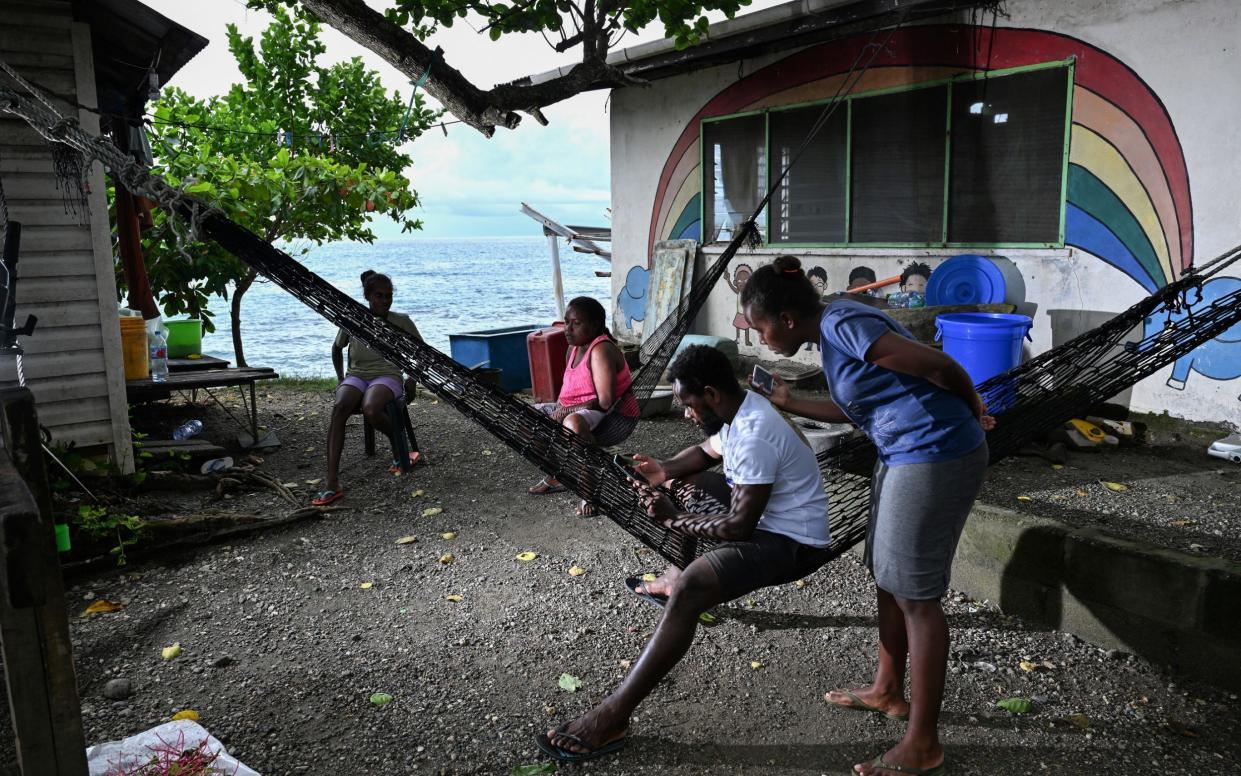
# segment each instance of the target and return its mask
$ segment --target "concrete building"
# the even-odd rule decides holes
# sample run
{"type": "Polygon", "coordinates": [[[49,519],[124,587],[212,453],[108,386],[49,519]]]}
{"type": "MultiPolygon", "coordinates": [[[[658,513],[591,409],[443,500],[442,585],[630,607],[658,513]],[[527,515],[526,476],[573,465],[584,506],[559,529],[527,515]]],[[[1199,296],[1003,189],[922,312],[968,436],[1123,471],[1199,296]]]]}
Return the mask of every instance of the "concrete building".
{"type": "MultiPolygon", "coordinates": [[[[828,291],[844,289],[855,266],[868,266],[879,279],[899,274],[914,261],[934,266],[951,255],[977,254],[993,258],[1007,278],[1008,300],[1034,319],[1032,353],[1046,350],[1093,326],[1240,241],[1235,126],[1241,115],[1241,74],[1232,56],[1241,38],[1241,7],[1232,0],[1033,0],[1007,4],[1008,17],[968,9],[932,16],[926,3],[801,0],[713,26],[706,44],[679,52],[667,41],[614,53],[613,62],[651,86],[613,90],[610,103],[615,319],[620,334],[641,333],[631,296],[647,286],[654,244],[665,239],[694,239],[704,244],[702,262],[715,257],[836,94],[843,99],[778,190],[761,223],[766,245],[734,259],[729,275],[715,290],[695,330],[735,338],[743,355],[771,358],[738,314],[738,292],[749,270],[784,252],[798,255],[828,291]]],[[[1135,388],[1127,398],[1133,409],[1241,425],[1241,327],[1236,327],[1135,388]]],[[[1207,284],[1202,304],[1241,285],[1241,277],[1224,277],[1207,284]]],[[[798,359],[816,364],[819,353],[806,350],[798,359]]]]}

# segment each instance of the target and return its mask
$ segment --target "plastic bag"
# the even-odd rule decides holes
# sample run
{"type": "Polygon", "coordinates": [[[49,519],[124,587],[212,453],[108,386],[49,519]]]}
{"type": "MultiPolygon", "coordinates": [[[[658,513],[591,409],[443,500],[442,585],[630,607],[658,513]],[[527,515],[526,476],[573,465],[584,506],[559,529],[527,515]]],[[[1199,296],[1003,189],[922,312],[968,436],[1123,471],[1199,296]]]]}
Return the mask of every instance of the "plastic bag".
{"type": "Polygon", "coordinates": [[[166,723],[125,739],[87,747],[86,754],[90,776],[106,776],[135,769],[149,763],[156,752],[169,746],[182,750],[194,749],[206,740],[205,750],[218,755],[211,767],[221,775],[234,776],[262,776],[229,755],[223,744],[198,723],[188,720],[179,720],[166,723]]]}

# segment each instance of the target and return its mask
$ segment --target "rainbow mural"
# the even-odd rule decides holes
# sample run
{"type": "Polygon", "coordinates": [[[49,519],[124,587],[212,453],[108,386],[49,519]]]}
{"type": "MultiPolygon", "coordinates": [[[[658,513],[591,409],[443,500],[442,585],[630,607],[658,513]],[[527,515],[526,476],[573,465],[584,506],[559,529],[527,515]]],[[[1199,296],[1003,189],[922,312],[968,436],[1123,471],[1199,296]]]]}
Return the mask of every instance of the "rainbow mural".
{"type": "MultiPolygon", "coordinates": [[[[1039,30],[951,25],[931,25],[899,30],[854,89],[855,93],[931,81],[982,69],[983,61],[996,70],[1075,58],[1064,240],[1112,265],[1151,292],[1173,280],[1193,264],[1192,208],[1186,163],[1172,121],[1159,99],[1133,71],[1109,54],[1072,37],[1039,30]]],[[[703,118],[824,99],[834,94],[870,36],[862,35],[809,48],[761,69],[725,89],[703,106],[682,132],[661,172],[650,224],[647,255],[659,239],[701,239],[699,123],[703,118]]]]}

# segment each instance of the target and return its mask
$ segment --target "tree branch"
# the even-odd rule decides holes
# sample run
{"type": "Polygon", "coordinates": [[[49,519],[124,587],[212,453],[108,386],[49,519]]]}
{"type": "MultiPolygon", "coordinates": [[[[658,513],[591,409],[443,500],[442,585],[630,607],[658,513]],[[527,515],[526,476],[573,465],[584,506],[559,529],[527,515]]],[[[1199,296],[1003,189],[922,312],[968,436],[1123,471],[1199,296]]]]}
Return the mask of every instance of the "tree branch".
{"type": "MultiPolygon", "coordinates": [[[[489,90],[482,90],[442,59],[434,65],[424,86],[425,90],[457,118],[490,138],[496,127],[514,129],[521,121],[518,111],[539,115],[538,109],[559,102],[602,82],[617,85],[633,85],[641,82],[606,64],[608,30],[595,24],[594,13],[587,13],[582,31],[584,39],[584,61],[564,75],[539,84],[520,83],[499,85],[489,90]],[[601,34],[603,45],[596,40],[601,34]]],[[[301,4],[324,22],[378,54],[412,80],[420,78],[433,61],[434,52],[416,37],[371,8],[362,0],[300,0],[301,4]]]]}

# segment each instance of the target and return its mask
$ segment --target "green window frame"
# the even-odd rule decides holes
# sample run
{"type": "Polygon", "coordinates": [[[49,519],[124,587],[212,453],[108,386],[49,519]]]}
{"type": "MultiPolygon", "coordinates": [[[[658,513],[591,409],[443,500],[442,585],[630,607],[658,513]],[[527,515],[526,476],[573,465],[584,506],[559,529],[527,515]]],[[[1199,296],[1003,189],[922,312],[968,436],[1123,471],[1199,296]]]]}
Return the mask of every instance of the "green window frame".
{"type": "MultiPolygon", "coordinates": [[[[945,155],[943,189],[943,221],[940,242],[857,242],[848,239],[844,242],[772,242],[772,206],[767,206],[764,215],[764,231],[769,245],[784,248],[1063,248],[1073,93],[1075,74],[1075,57],[998,70],[965,73],[942,79],[851,94],[844,97],[838,110],[846,110],[844,225],[846,238],[852,237],[853,117],[853,101],[876,96],[948,86],[945,134],[945,155]],[[948,240],[952,151],[952,85],[959,82],[991,79],[1057,68],[1065,69],[1066,86],[1059,198],[1059,227],[1055,242],[956,242],[948,240]]],[[[773,168],[770,123],[770,114],[828,104],[830,100],[824,99],[718,116],[702,119],[699,125],[700,179],[703,194],[699,199],[699,215],[704,243],[707,237],[706,190],[709,173],[704,130],[708,124],[759,115],[764,116],[764,147],[768,189],[779,171],[773,168]]]]}

